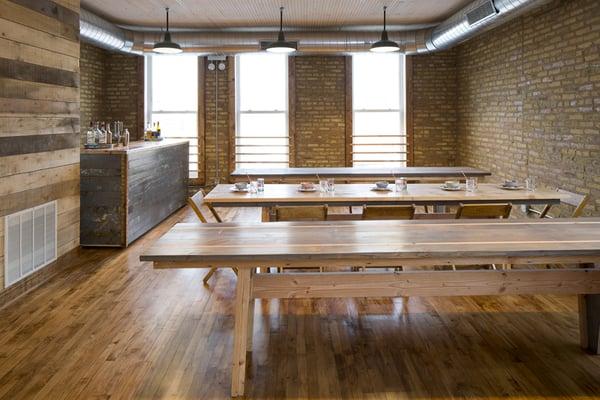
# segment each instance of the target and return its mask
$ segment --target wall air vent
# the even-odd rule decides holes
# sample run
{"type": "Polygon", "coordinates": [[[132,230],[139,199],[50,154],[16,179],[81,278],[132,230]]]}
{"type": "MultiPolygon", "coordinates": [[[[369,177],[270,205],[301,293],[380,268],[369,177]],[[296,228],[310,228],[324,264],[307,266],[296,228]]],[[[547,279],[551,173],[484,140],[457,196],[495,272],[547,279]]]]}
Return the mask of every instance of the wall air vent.
{"type": "Polygon", "coordinates": [[[48,203],[12,214],[5,217],[4,248],[4,273],[5,287],[12,285],[30,274],[56,260],[57,256],[57,205],[56,200],[48,203]]]}
{"type": "Polygon", "coordinates": [[[466,13],[467,21],[470,26],[476,25],[494,16],[498,13],[496,9],[492,0],[488,0],[490,1],[486,1],[477,7],[470,11],[466,13]]]}

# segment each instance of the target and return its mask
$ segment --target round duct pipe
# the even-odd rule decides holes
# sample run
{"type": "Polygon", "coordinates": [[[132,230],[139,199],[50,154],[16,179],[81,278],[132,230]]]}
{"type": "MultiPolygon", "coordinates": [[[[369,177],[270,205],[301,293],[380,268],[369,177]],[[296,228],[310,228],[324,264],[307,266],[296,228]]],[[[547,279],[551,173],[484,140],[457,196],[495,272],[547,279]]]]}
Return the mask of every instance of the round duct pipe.
{"type": "MultiPolygon", "coordinates": [[[[434,28],[389,31],[390,38],[403,46],[407,54],[426,53],[449,48],[470,38],[483,30],[488,29],[517,16],[529,9],[549,2],[549,0],[475,0],[434,28]],[[480,10],[494,10],[480,20],[474,20],[473,16],[481,15],[480,10]]],[[[172,37],[186,52],[205,53],[233,53],[257,51],[261,50],[263,43],[271,41],[278,35],[276,31],[270,32],[226,29],[222,31],[193,31],[173,32],[172,37]]],[[[161,40],[162,32],[145,30],[135,31],[121,28],[82,8],[80,30],[82,39],[104,48],[118,51],[140,53],[151,51],[153,44],[161,40]]],[[[287,33],[288,40],[298,42],[298,52],[315,53],[343,53],[367,51],[372,43],[378,40],[381,33],[377,30],[370,31],[341,29],[334,31],[302,31],[292,30],[287,33]]]]}

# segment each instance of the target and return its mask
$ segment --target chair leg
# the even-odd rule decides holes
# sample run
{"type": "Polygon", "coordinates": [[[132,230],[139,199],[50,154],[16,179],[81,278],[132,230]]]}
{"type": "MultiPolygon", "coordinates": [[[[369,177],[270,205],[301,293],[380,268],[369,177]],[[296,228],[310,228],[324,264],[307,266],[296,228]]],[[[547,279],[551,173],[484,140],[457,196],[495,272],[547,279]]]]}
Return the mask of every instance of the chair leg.
{"type": "Polygon", "coordinates": [[[208,284],[208,281],[216,271],[217,269],[217,267],[210,267],[209,271],[207,273],[204,277],[203,280],[204,284],[208,284]]]}

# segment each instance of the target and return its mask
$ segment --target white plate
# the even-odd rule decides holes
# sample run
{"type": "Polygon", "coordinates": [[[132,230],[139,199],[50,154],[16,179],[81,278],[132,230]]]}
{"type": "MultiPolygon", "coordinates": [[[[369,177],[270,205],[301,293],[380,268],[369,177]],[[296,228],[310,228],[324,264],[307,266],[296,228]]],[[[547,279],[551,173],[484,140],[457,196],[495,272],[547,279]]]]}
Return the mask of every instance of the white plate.
{"type": "Polygon", "coordinates": [[[386,188],[380,188],[375,186],[370,189],[373,191],[379,191],[383,192],[392,191],[392,189],[388,187],[386,188]]]}
{"type": "Polygon", "coordinates": [[[523,186],[513,186],[515,187],[501,185],[499,186],[501,189],[508,190],[522,190],[526,188],[523,186]]]}
{"type": "Polygon", "coordinates": [[[245,193],[249,192],[249,188],[243,189],[239,189],[234,186],[233,185],[230,189],[231,192],[241,193],[245,193]]]}
{"type": "Polygon", "coordinates": [[[459,191],[464,190],[464,188],[460,186],[455,188],[448,187],[444,185],[442,185],[439,187],[443,190],[448,191],[459,191]]]}
{"type": "Polygon", "coordinates": [[[299,187],[298,188],[297,190],[300,192],[316,192],[318,189],[316,187],[310,188],[312,189],[307,189],[299,187]]]}

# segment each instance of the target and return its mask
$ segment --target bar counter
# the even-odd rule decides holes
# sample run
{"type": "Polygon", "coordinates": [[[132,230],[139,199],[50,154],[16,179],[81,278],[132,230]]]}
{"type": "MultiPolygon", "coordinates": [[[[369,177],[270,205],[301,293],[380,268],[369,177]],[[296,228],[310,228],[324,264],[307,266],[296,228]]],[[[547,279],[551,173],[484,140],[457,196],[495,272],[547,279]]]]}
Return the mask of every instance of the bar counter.
{"type": "Polygon", "coordinates": [[[107,149],[81,149],[81,209],[80,242],[82,246],[106,246],[125,247],[155,226],[185,204],[187,195],[189,142],[181,140],[176,141],[146,142],[131,142],[128,147],[118,147],[107,149]]]}

